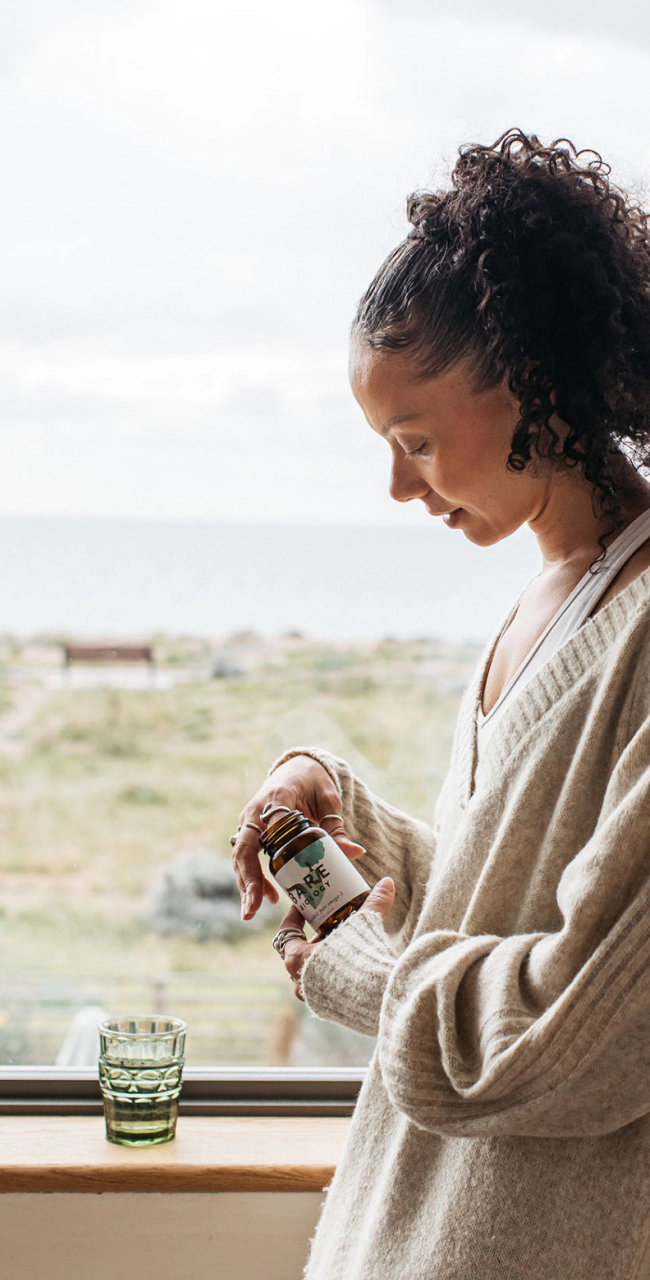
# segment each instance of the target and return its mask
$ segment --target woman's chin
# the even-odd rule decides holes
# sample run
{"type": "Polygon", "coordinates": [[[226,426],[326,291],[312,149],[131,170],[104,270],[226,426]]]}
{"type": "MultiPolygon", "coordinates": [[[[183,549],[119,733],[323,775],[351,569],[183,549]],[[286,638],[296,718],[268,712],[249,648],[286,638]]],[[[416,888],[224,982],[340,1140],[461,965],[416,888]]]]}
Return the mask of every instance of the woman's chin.
{"type": "Polygon", "coordinates": [[[501,541],[509,535],[509,531],[498,530],[479,519],[474,520],[469,513],[463,511],[464,520],[457,527],[461,527],[465,538],[475,545],[485,547],[494,545],[501,541]]]}

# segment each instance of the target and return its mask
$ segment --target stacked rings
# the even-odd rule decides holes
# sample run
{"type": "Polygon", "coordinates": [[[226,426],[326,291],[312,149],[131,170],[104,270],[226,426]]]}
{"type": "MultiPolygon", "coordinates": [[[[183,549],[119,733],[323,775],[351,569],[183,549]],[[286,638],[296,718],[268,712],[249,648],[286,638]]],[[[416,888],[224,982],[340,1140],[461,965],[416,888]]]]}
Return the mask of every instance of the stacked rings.
{"type": "Polygon", "coordinates": [[[293,938],[298,938],[305,942],[307,941],[305,933],[296,927],[290,927],[279,930],[272,941],[272,945],[281,958],[284,959],[284,950],[289,940],[293,938]]]}

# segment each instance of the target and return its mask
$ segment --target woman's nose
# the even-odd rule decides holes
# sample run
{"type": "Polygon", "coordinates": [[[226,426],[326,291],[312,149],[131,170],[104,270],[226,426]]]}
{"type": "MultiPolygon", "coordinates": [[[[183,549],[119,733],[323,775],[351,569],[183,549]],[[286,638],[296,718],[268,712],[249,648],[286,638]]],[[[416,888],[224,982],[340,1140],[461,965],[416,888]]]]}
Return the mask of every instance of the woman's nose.
{"type": "Polygon", "coordinates": [[[389,487],[390,498],[399,502],[406,502],[423,497],[428,492],[429,488],[427,484],[408,460],[394,457],[391,472],[389,487]]]}

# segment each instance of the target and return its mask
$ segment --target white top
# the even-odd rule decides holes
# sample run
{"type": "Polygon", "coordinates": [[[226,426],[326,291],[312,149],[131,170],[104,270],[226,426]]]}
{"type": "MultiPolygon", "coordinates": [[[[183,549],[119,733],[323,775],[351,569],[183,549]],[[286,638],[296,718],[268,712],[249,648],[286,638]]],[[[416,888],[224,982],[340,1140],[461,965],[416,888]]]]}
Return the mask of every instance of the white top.
{"type": "MultiPolygon", "coordinates": [[[[610,583],[633,553],[650,537],[650,509],[648,509],[622,531],[607,548],[603,559],[594,573],[588,570],[552,618],[515,673],[488,714],[484,715],[480,702],[477,709],[477,755],[479,759],[500,718],[508,708],[511,702],[553,653],[573,635],[585,622],[610,583]]],[[[505,633],[517,610],[516,605],[505,623],[498,639],[505,633]]]]}

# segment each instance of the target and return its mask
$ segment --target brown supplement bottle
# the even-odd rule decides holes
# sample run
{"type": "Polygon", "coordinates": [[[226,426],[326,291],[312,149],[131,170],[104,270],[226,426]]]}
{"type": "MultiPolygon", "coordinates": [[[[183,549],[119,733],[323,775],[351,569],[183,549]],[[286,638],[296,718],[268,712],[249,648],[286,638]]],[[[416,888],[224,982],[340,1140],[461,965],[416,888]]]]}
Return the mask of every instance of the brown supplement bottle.
{"type": "Polygon", "coordinates": [[[269,856],[269,870],[277,882],[313,929],[325,936],[360,907],[371,890],[353,863],[329,834],[306,818],[300,810],[285,814],[260,836],[262,850],[269,856]]]}

